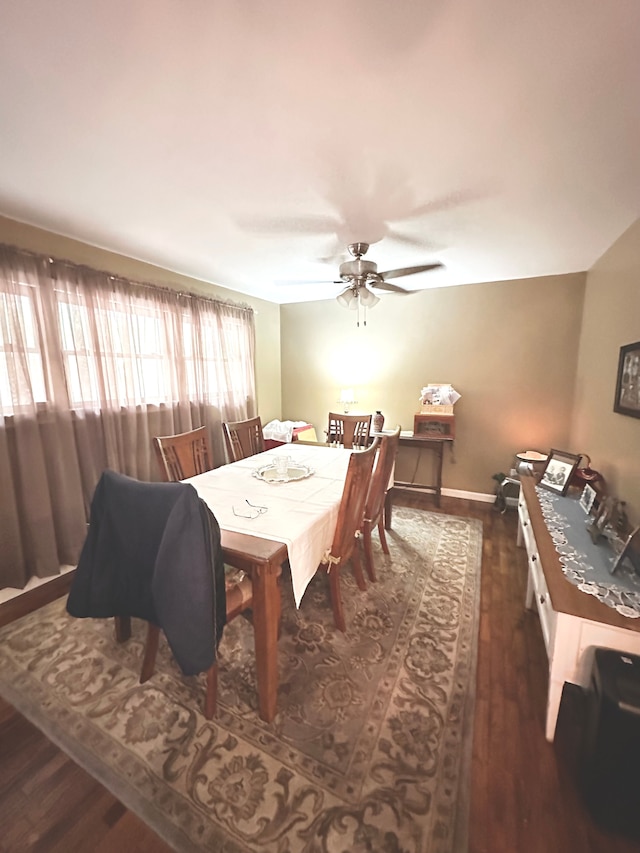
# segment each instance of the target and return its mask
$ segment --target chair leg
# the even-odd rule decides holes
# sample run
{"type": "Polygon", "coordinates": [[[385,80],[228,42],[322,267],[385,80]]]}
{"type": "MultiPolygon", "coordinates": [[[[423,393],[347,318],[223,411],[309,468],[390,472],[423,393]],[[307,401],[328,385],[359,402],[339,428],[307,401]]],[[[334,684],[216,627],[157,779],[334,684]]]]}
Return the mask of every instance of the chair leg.
{"type": "Polygon", "coordinates": [[[345,633],[346,627],[340,589],[340,569],[334,564],[329,573],[330,591],[335,625],[337,629],[345,633]]]}
{"type": "Polygon", "coordinates": [[[359,551],[359,543],[356,539],[351,556],[351,559],[357,584],[361,591],[366,591],[366,582],[363,574],[359,551]]]}
{"type": "Polygon", "coordinates": [[[159,642],[160,628],[149,621],[147,629],[147,636],[145,645],[144,654],[140,679],[140,683],[144,683],[153,675],[159,642]]]}
{"type": "MultiPolygon", "coordinates": [[[[159,642],[160,628],[152,623],[148,623],[147,633],[141,674],[140,679],[140,683],[145,683],[153,675],[159,642]]],[[[206,682],[205,705],[204,711],[206,719],[211,719],[215,716],[217,701],[217,664],[215,663],[206,671],[206,682]]]]}
{"type": "Polygon", "coordinates": [[[371,536],[371,531],[367,526],[362,532],[363,545],[365,560],[365,567],[371,582],[376,582],[377,580],[375,572],[371,536]]]}
{"type": "Polygon", "coordinates": [[[218,669],[217,664],[215,661],[207,671],[206,676],[205,712],[205,718],[209,720],[215,716],[217,703],[217,675],[218,669]]]}
{"type": "Polygon", "coordinates": [[[130,617],[124,617],[116,616],[114,619],[114,625],[116,642],[121,643],[127,641],[131,636],[131,621],[130,617]]]}
{"type": "Polygon", "coordinates": [[[378,528],[379,536],[383,552],[387,555],[391,554],[390,553],[388,545],[384,528],[384,520],[382,516],[381,516],[378,523],[378,528]]]}

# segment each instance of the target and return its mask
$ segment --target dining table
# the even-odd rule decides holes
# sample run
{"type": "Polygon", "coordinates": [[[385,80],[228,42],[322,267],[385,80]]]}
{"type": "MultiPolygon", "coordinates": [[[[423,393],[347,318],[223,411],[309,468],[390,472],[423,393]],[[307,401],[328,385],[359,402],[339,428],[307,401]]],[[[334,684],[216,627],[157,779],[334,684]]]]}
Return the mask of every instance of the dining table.
{"type": "Polygon", "coordinates": [[[216,517],[221,530],[224,562],[251,575],[253,588],[253,614],[259,715],[264,720],[271,723],[277,711],[278,668],[277,647],[281,607],[280,577],[283,563],[288,560],[292,594],[296,607],[300,606],[306,588],[331,548],[349,461],[352,451],[341,447],[295,443],[284,445],[208,471],[183,481],[191,484],[216,517]]]}

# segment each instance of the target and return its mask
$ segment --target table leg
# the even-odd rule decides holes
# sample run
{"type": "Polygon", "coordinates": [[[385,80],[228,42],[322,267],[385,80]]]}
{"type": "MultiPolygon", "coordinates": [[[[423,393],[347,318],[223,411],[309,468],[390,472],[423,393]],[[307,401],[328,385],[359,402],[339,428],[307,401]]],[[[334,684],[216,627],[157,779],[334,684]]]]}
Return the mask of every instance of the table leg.
{"type": "Polygon", "coordinates": [[[387,490],[385,497],[384,512],[384,526],[386,530],[391,530],[392,522],[392,515],[393,501],[392,497],[393,487],[387,490]]]}
{"type": "Polygon", "coordinates": [[[270,723],[276,715],[278,678],[277,646],[281,607],[279,579],[282,566],[266,565],[256,565],[252,573],[253,587],[253,624],[255,640],[256,668],[260,718],[270,723]]]}
{"type": "MultiPolygon", "coordinates": [[[[408,438],[403,440],[401,436],[400,443],[419,448],[420,452],[425,449],[431,451],[436,455],[432,462],[436,465],[431,484],[399,481],[394,481],[394,488],[401,490],[407,489],[426,492],[434,495],[436,506],[441,506],[443,457],[445,444],[452,448],[453,444],[452,439],[426,438],[408,438]]],[[[385,500],[385,529],[391,529],[391,493],[394,489],[390,489],[385,500]]]]}
{"type": "Polygon", "coordinates": [[[443,443],[438,443],[435,450],[437,458],[436,465],[437,469],[436,490],[436,504],[439,508],[441,504],[442,474],[443,460],[443,443]]]}

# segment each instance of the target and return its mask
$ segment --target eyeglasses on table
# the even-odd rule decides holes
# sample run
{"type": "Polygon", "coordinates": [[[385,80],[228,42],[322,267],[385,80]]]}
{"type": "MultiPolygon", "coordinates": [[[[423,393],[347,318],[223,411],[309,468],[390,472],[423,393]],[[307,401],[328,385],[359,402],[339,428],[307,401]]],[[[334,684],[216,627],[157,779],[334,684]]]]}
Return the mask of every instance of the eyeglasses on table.
{"type": "Polygon", "coordinates": [[[232,505],[232,511],[234,516],[243,518],[254,519],[268,511],[268,507],[259,505],[252,504],[247,498],[241,506],[232,505]]]}

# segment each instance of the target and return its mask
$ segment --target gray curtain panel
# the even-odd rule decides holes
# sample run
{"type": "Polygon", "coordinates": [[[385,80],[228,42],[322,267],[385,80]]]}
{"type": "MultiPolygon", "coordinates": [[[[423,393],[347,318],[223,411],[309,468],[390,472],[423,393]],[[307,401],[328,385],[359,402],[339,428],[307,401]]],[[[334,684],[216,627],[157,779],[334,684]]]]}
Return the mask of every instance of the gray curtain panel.
{"type": "Polygon", "coordinates": [[[158,480],[151,442],[153,436],[173,434],[208,425],[217,462],[224,462],[221,421],[245,419],[255,413],[255,332],[252,308],[116,278],[103,272],[0,246],[0,526],[0,587],[22,588],[32,576],[45,577],[57,574],[61,565],[75,565],[86,533],[89,506],[96,483],[105,467],[142,480],[158,480]]]}

